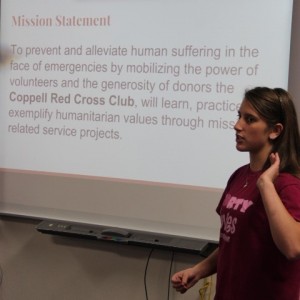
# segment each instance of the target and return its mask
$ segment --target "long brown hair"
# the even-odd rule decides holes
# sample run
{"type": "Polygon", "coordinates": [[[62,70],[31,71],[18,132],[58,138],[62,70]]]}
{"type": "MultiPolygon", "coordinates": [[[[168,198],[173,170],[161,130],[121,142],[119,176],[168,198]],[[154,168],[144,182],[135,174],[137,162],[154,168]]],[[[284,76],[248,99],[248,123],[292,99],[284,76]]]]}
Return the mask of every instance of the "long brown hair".
{"type": "MultiPolygon", "coordinates": [[[[270,128],[279,123],[283,124],[283,129],[280,135],[274,140],[272,140],[272,152],[278,152],[281,160],[280,167],[280,172],[288,172],[300,178],[300,140],[297,116],[294,104],[291,96],[288,92],[281,88],[276,88],[272,89],[265,87],[257,87],[245,92],[245,98],[254,108],[258,113],[267,123],[270,128]]],[[[270,166],[269,158],[265,164],[265,168],[270,166]]]]}

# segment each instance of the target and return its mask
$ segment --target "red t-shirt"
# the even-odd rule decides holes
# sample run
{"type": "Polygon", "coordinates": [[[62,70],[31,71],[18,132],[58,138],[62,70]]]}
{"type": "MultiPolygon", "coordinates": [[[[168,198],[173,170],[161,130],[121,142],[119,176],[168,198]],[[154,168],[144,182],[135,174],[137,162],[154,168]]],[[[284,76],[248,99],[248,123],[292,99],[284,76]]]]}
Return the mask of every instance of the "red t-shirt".
{"type": "MultiPolygon", "coordinates": [[[[248,164],[238,169],[230,178],[217,209],[221,219],[220,238],[218,260],[216,293],[215,300],[300,300],[300,260],[290,261],[279,251],[272,239],[268,221],[259,191],[255,183],[262,172],[252,172],[248,164]]],[[[276,190],[288,211],[296,220],[300,222],[300,180],[288,173],[280,173],[275,182],[276,190]]]]}

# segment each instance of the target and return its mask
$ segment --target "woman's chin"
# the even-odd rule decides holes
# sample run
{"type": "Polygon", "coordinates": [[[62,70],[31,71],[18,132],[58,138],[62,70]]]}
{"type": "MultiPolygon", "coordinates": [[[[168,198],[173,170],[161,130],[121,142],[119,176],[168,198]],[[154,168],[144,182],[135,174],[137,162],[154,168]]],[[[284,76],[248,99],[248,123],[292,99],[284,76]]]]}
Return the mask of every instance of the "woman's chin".
{"type": "Polygon", "coordinates": [[[244,146],[240,144],[236,144],[236,149],[241,152],[246,152],[247,150],[244,146]]]}

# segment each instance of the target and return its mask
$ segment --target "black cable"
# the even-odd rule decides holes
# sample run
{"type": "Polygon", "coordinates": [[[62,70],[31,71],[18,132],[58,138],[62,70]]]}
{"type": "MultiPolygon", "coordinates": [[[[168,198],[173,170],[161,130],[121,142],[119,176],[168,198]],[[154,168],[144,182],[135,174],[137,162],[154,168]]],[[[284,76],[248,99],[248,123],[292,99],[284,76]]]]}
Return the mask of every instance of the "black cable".
{"type": "Polygon", "coordinates": [[[152,254],[154,250],[154,249],[153,247],[150,251],[148,256],[146,265],[144,275],[144,286],[145,290],[146,300],[148,300],[147,282],[147,272],[150,259],[152,254]]]}
{"type": "Polygon", "coordinates": [[[2,285],[3,275],[3,271],[1,265],[0,266],[0,287],[2,285]]]}
{"type": "Polygon", "coordinates": [[[174,254],[175,254],[173,250],[171,253],[171,259],[169,271],[168,284],[168,294],[167,299],[169,300],[170,298],[170,288],[171,278],[172,270],[174,259],[174,254]]]}

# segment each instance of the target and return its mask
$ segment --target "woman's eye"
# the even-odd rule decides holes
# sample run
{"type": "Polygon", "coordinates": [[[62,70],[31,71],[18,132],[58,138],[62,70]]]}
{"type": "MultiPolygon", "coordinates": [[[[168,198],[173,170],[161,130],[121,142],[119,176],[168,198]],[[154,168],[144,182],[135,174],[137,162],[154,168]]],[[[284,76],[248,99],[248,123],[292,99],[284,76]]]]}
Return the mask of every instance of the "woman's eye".
{"type": "Polygon", "coordinates": [[[246,116],[246,121],[247,123],[251,123],[255,121],[255,119],[253,117],[249,116],[247,118],[246,116]]]}
{"type": "Polygon", "coordinates": [[[254,116],[249,114],[243,114],[239,113],[238,112],[237,117],[238,120],[243,119],[245,123],[246,122],[248,124],[250,124],[256,121],[258,119],[254,116]]]}

